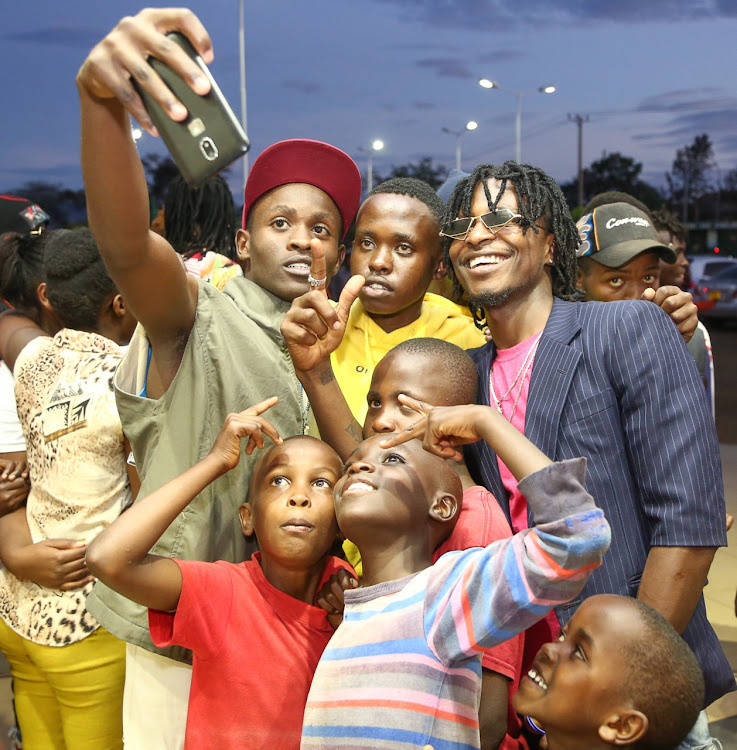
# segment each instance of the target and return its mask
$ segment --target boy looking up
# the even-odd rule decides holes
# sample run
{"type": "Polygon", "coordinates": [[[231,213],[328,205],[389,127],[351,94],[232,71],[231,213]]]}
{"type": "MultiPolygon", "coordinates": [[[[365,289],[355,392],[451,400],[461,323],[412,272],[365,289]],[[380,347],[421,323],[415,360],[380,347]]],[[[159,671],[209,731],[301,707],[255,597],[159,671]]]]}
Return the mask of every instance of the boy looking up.
{"type": "Polygon", "coordinates": [[[490,408],[472,406],[435,408],[427,419],[426,450],[412,437],[424,433],[423,426],[391,436],[377,435],[363,442],[350,457],[335,490],[336,515],[342,532],[357,542],[364,564],[363,588],[345,590],[345,617],[318,664],[305,711],[302,747],[339,748],[357,744],[364,748],[386,748],[400,742],[415,746],[479,748],[478,709],[482,651],[522,630],[544,615],[551,605],[575,597],[609,545],[609,526],[583,488],[584,461],[554,464],[490,408]],[[448,553],[431,566],[434,550],[446,539],[456,522],[461,500],[461,479],[444,459],[459,456],[454,446],[481,439],[490,441],[511,464],[530,497],[540,527],[484,548],[448,553]]]}
{"type": "MultiPolygon", "coordinates": [[[[365,277],[365,282],[346,322],[345,333],[330,358],[334,375],[357,422],[362,424],[366,413],[366,396],[375,366],[388,351],[402,341],[418,337],[431,337],[449,341],[465,349],[482,344],[484,338],[464,309],[445,298],[427,291],[432,280],[444,278],[446,271],[442,258],[439,228],[446,207],[433,188],[423,181],[411,178],[394,178],[378,185],[361,205],[356,218],[356,228],[351,257],[351,273],[365,277]]],[[[313,294],[295,303],[309,310],[313,294]]]]}
{"type": "Polygon", "coordinates": [[[542,647],[514,699],[514,706],[546,731],[548,750],[605,750],[615,747],[649,750],[672,750],[678,746],[696,720],[704,697],[704,679],[694,654],[665,618],[643,602],[631,598],[612,595],[597,595],[586,600],[576,612],[557,640],[542,647]]]}
{"type": "MultiPolygon", "coordinates": [[[[141,324],[115,377],[116,395],[124,431],[131,441],[145,496],[195,464],[208,452],[226,415],[276,394],[280,399],[270,418],[281,436],[302,433],[307,422],[307,405],[278,330],[291,301],[308,290],[313,253],[317,247],[325,260],[320,278],[332,275],[343,257],[342,240],[360,200],[360,175],[354,162],[343,152],[327,144],[306,140],[283,141],[265,150],[253,164],[245,190],[243,221],[235,242],[244,277],[233,279],[222,293],[186,274],[178,255],[164,238],[149,231],[149,206],[144,173],[130,134],[130,111],[150,133],[156,132],[129,78],[134,75],[174,119],[184,119],[187,113],[147,62],[151,50],[185,78],[197,93],[206,94],[210,87],[188,56],[164,35],[172,30],[184,33],[207,62],[213,59],[208,34],[193,13],[180,9],[149,9],[123,21],[90,52],[78,75],[82,130],[82,162],[90,224],[111,277],[141,324]]],[[[100,583],[88,599],[88,608],[104,626],[129,643],[124,723],[127,741],[133,747],[181,747],[187,698],[187,668],[157,656],[149,635],[145,610],[100,583]]],[[[194,560],[244,560],[249,549],[236,519],[254,460],[247,456],[234,471],[209,484],[158,540],[154,553],[194,560]]],[[[183,662],[192,656],[178,646],[163,652],[183,662]]]]}
{"type": "MultiPolygon", "coordinates": [[[[472,403],[475,397],[478,379],[474,363],[466,353],[454,344],[434,338],[416,338],[402,342],[385,355],[374,370],[367,399],[368,411],[363,428],[363,437],[399,432],[417,422],[418,414],[399,399],[403,395],[430,406],[452,406],[472,403]]],[[[482,660],[482,690],[479,711],[481,749],[517,750],[521,726],[515,711],[510,710],[510,693],[514,692],[519,681],[522,655],[523,637],[519,635],[496,646],[484,653],[482,660]]],[[[512,536],[509,524],[494,497],[486,489],[475,484],[463,463],[454,465],[461,479],[463,490],[463,500],[458,520],[450,535],[433,553],[433,562],[446,552],[486,546],[494,542],[512,536]]],[[[360,576],[361,559],[355,544],[347,539],[343,544],[347,558],[360,576]]],[[[337,591],[339,599],[326,601],[334,604],[333,612],[342,611],[342,595],[337,591]]]]}
{"type": "Polygon", "coordinates": [[[193,679],[187,719],[185,749],[251,750],[298,747],[304,706],[315,666],[333,631],[324,611],[312,604],[321,580],[336,571],[343,563],[327,554],[337,534],[332,491],[341,471],[341,461],[327,445],[310,436],[296,436],[283,441],[261,414],[276,404],[274,397],[238,414],[229,415],[211,451],[200,462],[138,503],[94,540],[87,552],[87,568],[112,588],[147,608],[152,639],[159,645],[180,644],[194,651],[193,679]],[[186,561],[150,554],[148,550],[205,486],[234,468],[242,457],[241,439],[248,438],[245,453],[249,455],[269,437],[276,444],[262,453],[252,473],[247,502],[238,511],[244,535],[258,537],[260,551],[241,564],[186,561]]]}

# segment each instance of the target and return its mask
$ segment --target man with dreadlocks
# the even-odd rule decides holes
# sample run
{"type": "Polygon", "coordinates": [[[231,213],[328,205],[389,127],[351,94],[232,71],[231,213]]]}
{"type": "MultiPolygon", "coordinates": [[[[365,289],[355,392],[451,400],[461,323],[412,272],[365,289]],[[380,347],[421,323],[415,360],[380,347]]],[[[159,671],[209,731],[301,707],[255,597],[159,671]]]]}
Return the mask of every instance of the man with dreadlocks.
{"type": "Polygon", "coordinates": [[[181,175],[176,175],[168,186],[163,211],[164,235],[175,251],[183,257],[185,267],[189,273],[212,284],[221,291],[231,278],[242,275],[241,267],[233,260],[235,256],[235,207],[231,191],[223,177],[216,175],[197,188],[190,187],[181,175]]]}
{"type": "MultiPolygon", "coordinates": [[[[465,290],[476,321],[489,327],[494,342],[472,352],[480,375],[478,402],[495,408],[555,461],[584,455],[588,460],[586,487],[612,523],[612,545],[601,569],[594,573],[579,598],[559,608],[548,622],[548,640],[570,619],[583,598],[600,592],[637,596],[664,614],[694,650],[705,673],[707,704],[736,687],[731,668],[706,617],[702,590],[716,547],[726,545],[724,497],[717,439],[696,371],[676,328],[658,306],[644,301],[578,303],[576,250],[580,239],[558,184],[541,169],[509,161],[502,166],[482,165],[458,183],[449,203],[449,219],[443,227],[444,251],[457,291],[465,290]]],[[[509,470],[483,441],[467,447],[466,461],[474,479],[488,488],[500,502],[516,532],[534,522],[509,470]]],[[[528,634],[527,646],[539,640],[528,634]]]]}

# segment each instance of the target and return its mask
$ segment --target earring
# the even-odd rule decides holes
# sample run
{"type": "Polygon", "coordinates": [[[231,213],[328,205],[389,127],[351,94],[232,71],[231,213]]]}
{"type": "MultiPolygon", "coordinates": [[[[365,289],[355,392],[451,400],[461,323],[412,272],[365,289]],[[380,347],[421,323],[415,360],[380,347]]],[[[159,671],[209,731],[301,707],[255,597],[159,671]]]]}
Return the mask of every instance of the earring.
{"type": "Polygon", "coordinates": [[[554,264],[554,260],[551,256],[548,261],[549,264],[552,265],[554,264]]]}

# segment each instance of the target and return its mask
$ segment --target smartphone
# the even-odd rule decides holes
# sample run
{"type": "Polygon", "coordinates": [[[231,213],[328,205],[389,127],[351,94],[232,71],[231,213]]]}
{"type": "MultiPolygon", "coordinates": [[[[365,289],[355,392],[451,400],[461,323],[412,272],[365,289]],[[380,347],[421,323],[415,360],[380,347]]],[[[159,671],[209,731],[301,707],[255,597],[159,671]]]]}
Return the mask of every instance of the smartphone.
{"type": "Polygon", "coordinates": [[[189,116],[183,121],[174,121],[151,95],[132,80],[151,118],[182,175],[189,185],[196,187],[246,153],[250,145],[249,139],[201,57],[196,52],[187,38],[175,31],[166,35],[182,48],[198,66],[211,85],[211,91],[204,96],[195,93],[184,80],[165,63],[153,57],[148,62],[187,110],[189,116]]]}

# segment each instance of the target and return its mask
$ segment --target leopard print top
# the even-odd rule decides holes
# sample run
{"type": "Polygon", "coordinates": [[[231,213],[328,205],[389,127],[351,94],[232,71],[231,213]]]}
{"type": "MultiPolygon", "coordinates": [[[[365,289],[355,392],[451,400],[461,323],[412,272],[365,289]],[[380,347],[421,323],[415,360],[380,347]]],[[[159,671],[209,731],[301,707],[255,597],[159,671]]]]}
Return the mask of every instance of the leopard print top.
{"type": "MultiPolygon", "coordinates": [[[[52,339],[44,337],[33,340],[18,357],[15,370],[15,388],[19,414],[27,444],[31,484],[27,505],[27,517],[33,541],[54,538],[82,540],[88,543],[118,516],[131,500],[125,464],[124,438],[116,407],[112,382],[114,372],[124,352],[117,344],[97,334],[64,329],[52,339]]],[[[85,608],[85,599],[93,584],[75,591],[63,592],[42,587],[0,570],[0,616],[16,632],[35,643],[52,646],[63,646],[83,639],[97,628],[98,624],[85,608]]]]}

